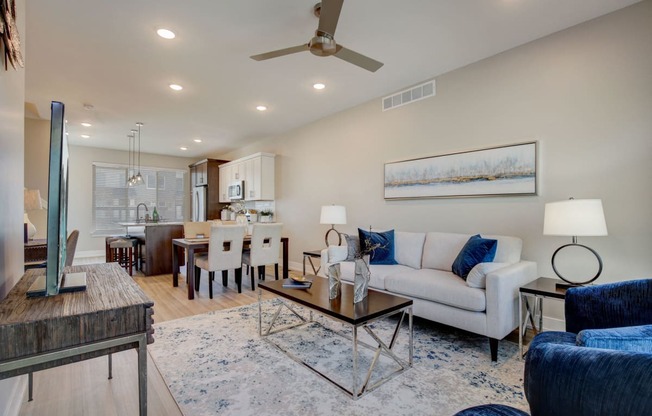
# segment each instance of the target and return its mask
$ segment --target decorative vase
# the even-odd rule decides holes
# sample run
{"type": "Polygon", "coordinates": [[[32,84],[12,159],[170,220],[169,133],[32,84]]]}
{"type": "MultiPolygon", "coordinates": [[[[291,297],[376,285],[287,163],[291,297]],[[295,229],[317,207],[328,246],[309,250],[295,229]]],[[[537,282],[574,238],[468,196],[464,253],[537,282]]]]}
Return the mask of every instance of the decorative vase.
{"type": "Polygon", "coordinates": [[[356,258],[355,261],[354,289],[354,303],[358,303],[362,301],[367,297],[368,291],[368,285],[371,277],[369,267],[369,256],[365,256],[362,258],[356,258]]]}
{"type": "Polygon", "coordinates": [[[341,294],[341,292],[340,263],[329,265],[328,270],[329,292],[329,299],[331,300],[339,298],[341,294]]]}

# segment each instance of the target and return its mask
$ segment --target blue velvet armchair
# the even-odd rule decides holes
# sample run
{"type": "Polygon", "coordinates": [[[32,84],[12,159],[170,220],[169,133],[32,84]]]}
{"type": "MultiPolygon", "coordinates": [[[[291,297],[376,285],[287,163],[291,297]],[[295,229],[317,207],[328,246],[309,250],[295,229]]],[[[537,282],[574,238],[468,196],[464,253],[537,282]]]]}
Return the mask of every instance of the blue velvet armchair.
{"type": "MultiPolygon", "coordinates": [[[[652,278],[568,289],[565,301],[566,332],[542,332],[533,339],[525,360],[524,389],[532,416],[652,415],[652,278]]],[[[456,416],[527,416],[525,412],[507,406],[489,404],[460,411],[456,416]]]]}

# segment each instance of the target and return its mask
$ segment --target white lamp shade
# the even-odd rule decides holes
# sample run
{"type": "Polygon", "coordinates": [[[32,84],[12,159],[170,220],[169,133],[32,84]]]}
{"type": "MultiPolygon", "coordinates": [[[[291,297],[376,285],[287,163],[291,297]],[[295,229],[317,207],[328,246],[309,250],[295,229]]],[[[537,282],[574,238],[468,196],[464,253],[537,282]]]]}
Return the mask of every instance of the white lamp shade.
{"type": "Polygon", "coordinates": [[[329,206],[322,206],[321,209],[320,224],[347,224],[346,211],[345,206],[331,205],[329,206]]]}
{"type": "Polygon", "coordinates": [[[543,235],[569,236],[607,236],[607,229],[601,199],[569,199],[571,200],[549,203],[545,203],[544,226],[543,235]]]}
{"type": "Polygon", "coordinates": [[[41,209],[43,208],[40,194],[40,190],[36,189],[24,189],[24,211],[30,210],[41,209]]]}

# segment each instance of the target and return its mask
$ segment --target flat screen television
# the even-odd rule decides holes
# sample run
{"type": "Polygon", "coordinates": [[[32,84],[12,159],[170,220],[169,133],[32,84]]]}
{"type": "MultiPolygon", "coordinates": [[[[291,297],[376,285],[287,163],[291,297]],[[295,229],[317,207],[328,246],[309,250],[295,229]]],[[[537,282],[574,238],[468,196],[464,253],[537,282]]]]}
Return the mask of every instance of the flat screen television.
{"type": "Polygon", "coordinates": [[[47,234],[47,259],[45,276],[40,276],[34,283],[27,292],[27,296],[50,296],[65,292],[84,290],[86,286],[86,278],[85,273],[64,273],[66,258],[68,197],[68,147],[65,129],[64,103],[52,101],[51,108],[50,148],[49,160],[47,234]]]}

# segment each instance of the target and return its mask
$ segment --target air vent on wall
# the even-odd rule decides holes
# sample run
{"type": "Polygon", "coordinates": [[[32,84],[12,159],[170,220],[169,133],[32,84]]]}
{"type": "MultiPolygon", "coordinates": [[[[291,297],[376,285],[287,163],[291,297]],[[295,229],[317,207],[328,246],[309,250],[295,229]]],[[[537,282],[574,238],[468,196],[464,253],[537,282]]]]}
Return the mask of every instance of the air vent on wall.
{"type": "Polygon", "coordinates": [[[389,110],[401,106],[436,95],[435,80],[432,80],[425,83],[408,89],[386,97],[382,98],[382,107],[383,111],[389,110]]]}

